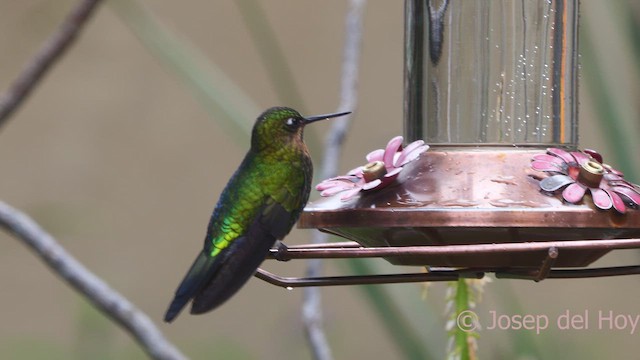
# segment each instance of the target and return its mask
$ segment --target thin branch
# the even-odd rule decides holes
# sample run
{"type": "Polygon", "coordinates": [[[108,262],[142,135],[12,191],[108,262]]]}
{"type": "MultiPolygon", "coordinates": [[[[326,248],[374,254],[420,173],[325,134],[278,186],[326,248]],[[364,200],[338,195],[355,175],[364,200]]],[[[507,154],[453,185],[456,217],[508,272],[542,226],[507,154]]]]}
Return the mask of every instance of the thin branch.
{"type": "MultiPolygon", "coordinates": [[[[346,19],[346,37],[344,45],[341,80],[341,89],[340,102],[337,111],[350,111],[355,112],[357,105],[357,85],[362,33],[362,26],[365,0],[350,0],[349,9],[346,19]]],[[[312,287],[304,288],[302,313],[307,339],[311,348],[314,359],[319,360],[329,360],[333,358],[325,335],[322,323],[322,312],[320,298],[320,289],[312,287]]],[[[325,141],[324,154],[320,175],[322,179],[335,176],[339,168],[342,146],[353,115],[334,120],[325,141]]],[[[320,276],[322,263],[320,259],[313,259],[308,261],[306,275],[310,277],[320,276]]],[[[328,236],[316,230],[312,239],[313,243],[323,243],[328,241],[328,236]]]]}
{"type": "Polygon", "coordinates": [[[25,214],[0,201],[0,226],[30,247],[50,268],[75,289],[91,301],[95,306],[121,326],[132,334],[135,339],[152,359],[180,360],[187,358],[168,341],[164,337],[148,316],[141,311],[121,295],[110,287],[73,257],[49,234],[42,229],[37,223],[25,214]]]}
{"type": "Polygon", "coordinates": [[[0,128],[20,106],[55,62],[59,59],[74,41],[101,0],[81,0],[72,10],[60,26],[45,42],[40,49],[29,61],[23,70],[7,91],[0,98],[0,128]]]}

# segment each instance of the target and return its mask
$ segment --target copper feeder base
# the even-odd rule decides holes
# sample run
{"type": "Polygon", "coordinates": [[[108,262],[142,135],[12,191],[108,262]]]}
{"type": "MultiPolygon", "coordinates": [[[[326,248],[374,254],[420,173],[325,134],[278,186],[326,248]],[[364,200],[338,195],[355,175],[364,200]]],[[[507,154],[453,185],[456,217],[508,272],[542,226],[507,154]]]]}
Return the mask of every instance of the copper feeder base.
{"type": "Polygon", "coordinates": [[[607,239],[628,239],[640,237],[640,212],[631,208],[626,214],[596,209],[587,194],[582,204],[574,205],[565,203],[556,196],[549,196],[540,192],[537,178],[545,175],[530,169],[531,157],[546,151],[541,149],[501,148],[446,149],[440,148],[423,153],[418,160],[407,164],[395,184],[383,189],[364,192],[346,202],[341,201],[338,195],[313,202],[306,207],[299,221],[300,228],[315,228],[353,240],[366,248],[424,247],[429,248],[457,245],[480,245],[521,244],[500,251],[468,252],[416,252],[395,256],[391,251],[383,257],[393,264],[500,269],[539,268],[548,254],[551,244],[544,246],[545,242],[561,241],[565,244],[586,239],[595,240],[594,246],[562,248],[553,260],[553,267],[585,267],[617,247],[608,243],[607,239]]]}

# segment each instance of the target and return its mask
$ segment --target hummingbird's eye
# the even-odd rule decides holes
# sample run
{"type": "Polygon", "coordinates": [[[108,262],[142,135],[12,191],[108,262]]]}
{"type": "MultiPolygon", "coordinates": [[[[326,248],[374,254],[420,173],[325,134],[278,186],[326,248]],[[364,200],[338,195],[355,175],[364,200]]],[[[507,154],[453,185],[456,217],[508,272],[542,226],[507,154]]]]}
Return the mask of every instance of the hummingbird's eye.
{"type": "Polygon", "coordinates": [[[286,126],[290,128],[297,128],[299,121],[298,119],[294,118],[287,118],[285,122],[286,126]]]}

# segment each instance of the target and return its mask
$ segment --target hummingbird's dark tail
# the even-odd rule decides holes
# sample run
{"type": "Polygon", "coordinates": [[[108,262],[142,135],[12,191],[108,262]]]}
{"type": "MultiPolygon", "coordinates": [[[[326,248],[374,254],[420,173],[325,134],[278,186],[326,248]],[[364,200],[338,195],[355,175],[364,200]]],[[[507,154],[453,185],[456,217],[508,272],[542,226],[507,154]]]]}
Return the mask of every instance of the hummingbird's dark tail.
{"type": "Polygon", "coordinates": [[[215,271],[213,268],[214,262],[214,258],[208,256],[205,252],[201,252],[196,259],[180,285],[176,291],[175,296],[166,313],[164,319],[165,322],[172,322],[190,300],[195,297],[200,288],[205,284],[215,271]]]}
{"type": "Polygon", "coordinates": [[[236,238],[213,257],[207,247],[200,253],[177,290],[174,298],[165,315],[165,321],[170,322],[175,318],[190,300],[192,299],[191,314],[201,314],[212,310],[221,305],[232,296],[249,280],[266,257],[277,238],[283,238],[288,232],[297,218],[289,213],[279,204],[273,203],[258,212],[259,217],[251,224],[243,235],[236,238]]]}
{"type": "Polygon", "coordinates": [[[218,255],[220,265],[194,297],[191,309],[191,314],[201,314],[212,310],[224,303],[240,289],[254,274],[259,266],[265,258],[276,239],[270,234],[265,232],[260,226],[254,225],[248,231],[246,236],[239,237],[228,247],[224,253],[218,255]]]}

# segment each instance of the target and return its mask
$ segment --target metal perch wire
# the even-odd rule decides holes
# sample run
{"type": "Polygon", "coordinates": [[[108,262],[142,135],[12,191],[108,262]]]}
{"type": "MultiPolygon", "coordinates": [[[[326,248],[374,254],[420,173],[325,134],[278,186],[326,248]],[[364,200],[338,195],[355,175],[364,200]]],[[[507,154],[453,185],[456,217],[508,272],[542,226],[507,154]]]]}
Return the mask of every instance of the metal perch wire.
{"type": "Polygon", "coordinates": [[[453,268],[447,267],[428,267],[428,272],[348,276],[318,277],[282,277],[261,269],[256,273],[256,277],[274,285],[287,288],[296,287],[381,284],[444,281],[453,281],[463,278],[482,278],[487,273],[495,273],[496,278],[505,278],[533,280],[537,282],[546,279],[569,279],[633,275],[640,274],[640,265],[609,267],[565,269],[554,269],[553,266],[564,250],[594,250],[635,249],[640,248],[640,238],[624,239],[535,242],[500,244],[481,244],[465,245],[386,247],[365,248],[356,242],[348,242],[302,245],[288,247],[283,245],[271,250],[270,259],[281,261],[288,261],[296,259],[312,259],[369,258],[430,256],[469,254],[480,256],[491,254],[505,254],[515,252],[540,253],[540,266],[536,268],[526,267],[513,267],[509,268],[491,267],[478,268],[474,267],[453,268]]]}

